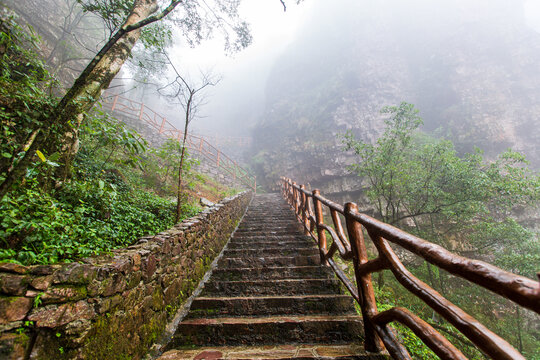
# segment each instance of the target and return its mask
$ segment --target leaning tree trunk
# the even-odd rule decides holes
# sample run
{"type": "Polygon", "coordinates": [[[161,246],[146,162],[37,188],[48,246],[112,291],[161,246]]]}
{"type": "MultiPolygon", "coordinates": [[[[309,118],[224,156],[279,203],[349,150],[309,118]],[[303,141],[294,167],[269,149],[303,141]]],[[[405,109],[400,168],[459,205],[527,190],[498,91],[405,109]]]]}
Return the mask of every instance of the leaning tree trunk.
{"type": "MultiPolygon", "coordinates": [[[[60,178],[64,179],[68,176],[71,163],[78,150],[79,145],[78,140],[79,129],[86,112],[90,110],[100,96],[103,90],[107,88],[128,58],[141,33],[140,28],[124,34],[105,51],[106,45],[81,74],[59,103],[56,120],[64,125],[65,130],[61,140],[61,150],[63,162],[63,166],[60,170],[60,178]]],[[[135,0],[132,11],[121,28],[125,28],[147,18],[158,9],[157,0],[135,0]]]]}

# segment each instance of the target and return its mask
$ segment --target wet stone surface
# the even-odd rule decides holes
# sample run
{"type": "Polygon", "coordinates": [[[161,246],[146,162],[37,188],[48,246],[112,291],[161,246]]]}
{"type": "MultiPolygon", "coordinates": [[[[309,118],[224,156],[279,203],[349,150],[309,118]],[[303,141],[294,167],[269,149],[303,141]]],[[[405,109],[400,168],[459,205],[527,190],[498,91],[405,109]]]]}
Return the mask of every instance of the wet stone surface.
{"type": "Polygon", "coordinates": [[[366,353],[362,347],[363,325],[361,317],[356,314],[352,298],[343,294],[340,285],[329,268],[321,266],[318,251],[312,239],[303,235],[293,213],[278,194],[264,194],[255,196],[244,218],[225,249],[216,269],[200,295],[194,299],[188,314],[178,326],[175,334],[159,360],[190,359],[389,359],[384,355],[366,353]]]}

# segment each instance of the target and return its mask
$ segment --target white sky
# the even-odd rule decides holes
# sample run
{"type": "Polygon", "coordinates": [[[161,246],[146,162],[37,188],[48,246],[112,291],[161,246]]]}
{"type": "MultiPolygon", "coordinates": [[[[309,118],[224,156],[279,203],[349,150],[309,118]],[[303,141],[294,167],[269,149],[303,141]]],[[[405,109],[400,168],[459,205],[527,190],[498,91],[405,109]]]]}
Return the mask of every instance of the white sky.
{"type": "Polygon", "coordinates": [[[248,48],[232,56],[226,56],[223,50],[223,41],[218,38],[208,41],[194,48],[176,48],[173,52],[184,69],[188,68],[196,74],[198,69],[205,70],[211,68],[216,72],[226,74],[231,67],[237,67],[245,63],[257,61],[261,58],[275,57],[293,40],[294,35],[304,22],[314,1],[310,0],[296,6],[293,1],[288,1],[287,11],[285,13],[279,0],[245,0],[241,2],[240,16],[250,24],[253,41],[248,48]]]}
{"type": "Polygon", "coordinates": [[[524,4],[524,10],[526,19],[528,25],[540,33],[540,0],[527,0],[524,4]]]}
{"type": "MultiPolygon", "coordinates": [[[[195,132],[201,132],[216,135],[215,123],[224,121],[219,111],[224,102],[219,101],[223,94],[236,88],[249,86],[254,88],[253,94],[262,91],[268,74],[274,61],[293,40],[311,13],[310,9],[317,0],[306,0],[299,5],[295,5],[295,0],[287,0],[287,9],[285,13],[279,0],[243,0],[239,10],[241,18],[249,23],[253,39],[252,44],[245,49],[235,54],[229,56],[225,55],[223,39],[217,38],[207,41],[194,48],[178,46],[171,50],[171,59],[179,71],[196,83],[197,77],[201,71],[221,76],[222,80],[216,87],[208,88],[207,98],[208,103],[201,111],[202,118],[198,119],[191,126],[195,132]],[[246,81],[246,77],[251,80],[246,81]]],[[[171,106],[164,105],[161,111],[173,114],[177,113],[177,106],[171,106]]],[[[175,116],[171,116],[176,126],[182,126],[174,120],[175,116]]],[[[263,94],[258,93],[259,99],[263,94]]]]}
{"type": "MultiPolygon", "coordinates": [[[[240,16],[250,24],[253,39],[253,43],[246,49],[232,56],[226,56],[223,49],[223,41],[218,38],[205,42],[193,49],[186,47],[177,47],[171,51],[171,58],[177,67],[184,75],[196,79],[200,70],[205,71],[211,70],[211,72],[222,76],[222,81],[218,86],[210,90],[209,104],[202,111],[207,118],[199,119],[194,127],[204,132],[213,127],[215,123],[222,120],[214,107],[222,105],[219,101],[220,95],[229,91],[235,86],[244,85],[249,86],[256,82],[264,82],[273,62],[294,39],[314,10],[323,0],[305,0],[300,5],[296,5],[294,0],[287,0],[287,9],[285,13],[279,0],[243,0],[240,9],[240,16]],[[247,83],[239,84],[241,78],[247,75],[253,77],[251,84],[247,83]]],[[[528,25],[540,33],[540,0],[524,0],[524,14],[528,25]]]]}

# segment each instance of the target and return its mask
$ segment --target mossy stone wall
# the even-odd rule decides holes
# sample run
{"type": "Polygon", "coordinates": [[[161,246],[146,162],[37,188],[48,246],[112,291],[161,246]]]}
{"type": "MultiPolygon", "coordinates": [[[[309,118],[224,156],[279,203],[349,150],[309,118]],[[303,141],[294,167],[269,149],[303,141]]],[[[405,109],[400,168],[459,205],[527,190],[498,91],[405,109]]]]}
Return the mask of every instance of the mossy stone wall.
{"type": "Polygon", "coordinates": [[[135,245],[115,251],[110,255],[87,258],[75,263],[29,267],[0,262],[0,359],[24,359],[26,355],[38,359],[141,359],[163,331],[178,309],[193,292],[215,258],[223,248],[251,200],[251,192],[244,192],[218,204],[160,234],[140,239],[135,245]]]}

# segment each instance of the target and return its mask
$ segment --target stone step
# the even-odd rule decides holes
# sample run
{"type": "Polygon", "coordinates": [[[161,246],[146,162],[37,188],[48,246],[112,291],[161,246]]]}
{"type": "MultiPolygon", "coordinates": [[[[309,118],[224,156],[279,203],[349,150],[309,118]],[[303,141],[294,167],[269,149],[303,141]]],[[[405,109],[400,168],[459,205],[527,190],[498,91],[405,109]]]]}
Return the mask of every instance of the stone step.
{"type": "Polygon", "coordinates": [[[294,234],[298,234],[298,230],[293,230],[285,228],[273,228],[275,229],[261,230],[242,230],[238,229],[236,230],[234,235],[237,236],[241,235],[260,236],[268,236],[266,235],[275,236],[279,236],[280,235],[285,236],[294,234]]]}
{"type": "Polygon", "coordinates": [[[259,347],[255,346],[245,346],[203,347],[169,351],[163,354],[158,360],[230,359],[250,359],[259,360],[266,359],[271,360],[298,359],[320,359],[324,360],[333,359],[354,360],[352,359],[369,360],[389,360],[390,356],[379,354],[367,353],[361,344],[355,343],[350,343],[341,345],[304,344],[282,345],[263,346],[259,347]]]}
{"type": "Polygon", "coordinates": [[[304,256],[319,255],[318,249],[314,247],[310,247],[308,248],[298,248],[294,249],[286,248],[263,248],[265,249],[257,248],[233,249],[226,249],[223,253],[223,257],[249,257],[270,256],[268,257],[277,256],[290,256],[295,255],[304,256]]]}
{"type": "Polygon", "coordinates": [[[284,234],[278,235],[274,234],[256,235],[251,234],[247,233],[237,234],[235,233],[231,239],[231,241],[236,241],[249,239],[255,241],[267,241],[271,240],[282,241],[304,241],[310,243],[315,243],[313,239],[308,236],[301,235],[301,234],[296,232],[291,234],[284,234]]]}
{"type": "Polygon", "coordinates": [[[334,315],[328,316],[316,315],[318,316],[285,316],[251,317],[203,318],[187,319],[180,323],[167,349],[184,346],[231,345],[262,345],[290,343],[311,343],[340,344],[361,341],[363,332],[362,319],[358,316],[338,316],[334,315]]]}
{"type": "Polygon", "coordinates": [[[341,286],[339,281],[335,279],[315,279],[305,278],[303,279],[260,280],[252,281],[220,281],[212,280],[205,284],[202,294],[204,296],[216,295],[217,296],[250,296],[254,295],[258,296],[273,295],[287,295],[334,294],[341,294],[341,286]]]}
{"type": "Polygon", "coordinates": [[[298,227],[300,224],[295,219],[291,217],[290,219],[287,214],[286,219],[280,218],[273,218],[269,220],[268,218],[261,219],[257,219],[250,217],[246,216],[243,221],[239,224],[239,228],[245,227],[272,226],[293,226],[298,227]]]}
{"type": "Polygon", "coordinates": [[[262,229],[266,230],[277,229],[289,229],[295,231],[301,230],[301,226],[298,222],[291,220],[286,221],[258,222],[249,222],[251,221],[243,222],[239,225],[237,230],[243,230],[241,231],[262,229]]]}
{"type": "Polygon", "coordinates": [[[307,278],[324,279],[333,278],[334,276],[329,268],[318,266],[299,266],[295,267],[275,267],[253,268],[230,268],[224,269],[218,268],[213,271],[212,279],[219,280],[233,281],[246,280],[267,280],[290,279],[298,279],[307,278]]]}
{"type": "Polygon", "coordinates": [[[246,214],[233,235],[200,295],[193,301],[187,316],[179,325],[167,349],[177,349],[166,352],[159,360],[192,359],[389,359],[384,356],[367,354],[361,346],[363,327],[362,318],[356,314],[353,299],[343,294],[343,287],[329,267],[320,266],[319,251],[314,241],[308,236],[303,235],[302,226],[296,221],[294,213],[277,193],[254,196],[246,214]]]}
{"type": "Polygon", "coordinates": [[[232,240],[227,244],[227,249],[248,249],[257,248],[261,249],[270,248],[297,249],[315,249],[316,245],[312,242],[312,243],[307,242],[303,240],[291,241],[284,241],[272,240],[268,241],[252,240],[254,241],[246,240],[232,240]]]}
{"type": "Polygon", "coordinates": [[[280,296],[232,297],[199,297],[194,299],[188,317],[189,318],[232,316],[264,316],[287,315],[312,315],[316,314],[333,315],[343,315],[345,314],[356,315],[352,297],[345,295],[332,295],[314,295],[280,296]]]}
{"type": "Polygon", "coordinates": [[[219,268],[252,268],[270,266],[274,267],[281,266],[297,266],[320,265],[320,255],[311,255],[309,256],[271,256],[249,257],[223,257],[219,260],[218,265],[219,268]]]}
{"type": "Polygon", "coordinates": [[[253,233],[262,232],[266,233],[277,232],[294,233],[295,235],[298,231],[302,231],[302,227],[297,224],[283,225],[267,224],[265,225],[259,225],[241,226],[236,229],[236,234],[249,233],[253,233]]]}

